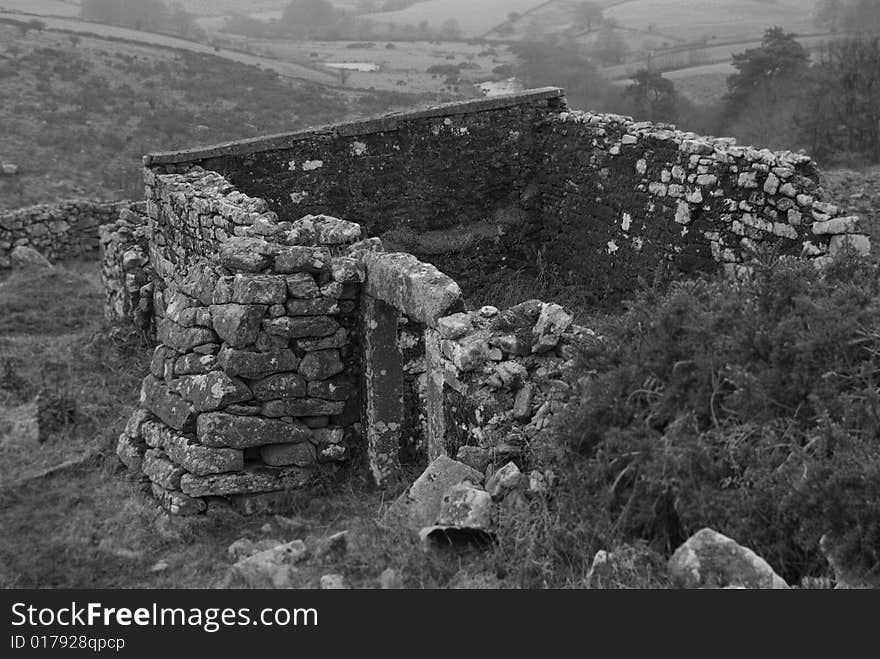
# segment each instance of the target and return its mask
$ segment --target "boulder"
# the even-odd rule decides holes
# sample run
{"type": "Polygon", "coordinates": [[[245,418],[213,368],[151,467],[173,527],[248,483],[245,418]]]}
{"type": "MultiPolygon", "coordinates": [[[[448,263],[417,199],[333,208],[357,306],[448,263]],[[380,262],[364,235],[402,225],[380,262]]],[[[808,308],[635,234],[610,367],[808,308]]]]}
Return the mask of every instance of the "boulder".
{"type": "Polygon", "coordinates": [[[241,559],[231,567],[227,579],[228,585],[249,588],[291,588],[294,584],[294,579],[298,571],[296,566],[308,557],[308,550],[303,540],[295,540],[289,543],[280,545],[251,555],[241,559]]]}
{"type": "Polygon", "coordinates": [[[20,245],[12,249],[10,256],[10,262],[13,269],[37,269],[52,268],[51,263],[39,252],[30,246],[20,245]]]}
{"type": "Polygon", "coordinates": [[[390,506],[385,518],[397,522],[416,532],[428,526],[434,525],[439,516],[444,495],[455,485],[467,480],[475,484],[482,484],[483,475],[471,467],[443,455],[435,459],[409,489],[390,506]]]}
{"type": "Polygon", "coordinates": [[[549,351],[557,345],[562,335],[571,325],[573,317],[565,312],[559,304],[543,304],[539,317],[533,329],[533,333],[536,340],[532,348],[532,353],[540,353],[549,351]]]}
{"type": "Polygon", "coordinates": [[[523,479],[523,475],[515,463],[509,462],[494,473],[486,482],[486,490],[495,501],[502,499],[509,493],[519,487],[523,479]]]}
{"type": "Polygon", "coordinates": [[[444,526],[485,530],[491,529],[493,524],[492,515],[493,511],[491,495],[484,490],[467,483],[460,483],[451,487],[442,498],[440,512],[436,521],[437,525],[444,526]]]}
{"type": "Polygon", "coordinates": [[[789,587],[784,580],[775,573],[769,564],[751,550],[738,544],[732,539],[709,528],[703,528],[678,548],[668,562],[668,570],[674,585],[681,588],[736,588],[759,589],[785,589],[789,587]]]}

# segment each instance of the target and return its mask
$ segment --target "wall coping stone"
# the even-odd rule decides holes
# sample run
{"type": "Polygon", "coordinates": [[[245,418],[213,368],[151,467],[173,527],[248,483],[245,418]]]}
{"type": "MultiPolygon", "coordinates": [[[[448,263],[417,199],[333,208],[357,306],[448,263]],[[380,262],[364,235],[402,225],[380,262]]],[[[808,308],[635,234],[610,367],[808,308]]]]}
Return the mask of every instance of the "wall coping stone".
{"type": "Polygon", "coordinates": [[[232,155],[242,155],[288,148],[300,141],[319,135],[350,137],[396,130],[399,123],[420,119],[452,116],[533,104],[537,102],[564,98],[564,90],[557,87],[544,87],[521,92],[468,101],[446,103],[419,110],[392,113],[376,118],[333,124],[292,132],[259,137],[185,150],[147,154],[143,159],[145,167],[193,162],[209,158],[232,155]]]}

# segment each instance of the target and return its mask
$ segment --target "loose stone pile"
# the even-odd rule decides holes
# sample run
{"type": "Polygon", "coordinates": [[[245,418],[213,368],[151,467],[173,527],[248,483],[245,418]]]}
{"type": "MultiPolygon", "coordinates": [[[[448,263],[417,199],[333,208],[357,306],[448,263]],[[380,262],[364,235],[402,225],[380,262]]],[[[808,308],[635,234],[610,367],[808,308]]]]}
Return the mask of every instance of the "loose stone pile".
{"type": "Polygon", "coordinates": [[[356,349],[358,300],[364,273],[355,255],[364,248],[359,225],[332,218],[305,218],[292,225],[303,245],[280,245],[256,238],[232,238],[221,244],[218,259],[198,261],[184,280],[155,297],[162,302],[157,311],[158,346],[141,390],[141,409],[133,416],[118,444],[118,455],[131,469],[140,469],[150,479],[155,496],[170,512],[184,514],[202,513],[215,498],[224,497],[242,512],[284,508],[288,492],[304,487],[345,460],[360,431],[359,396],[353,379],[360,368],[356,349]]]}
{"type": "Polygon", "coordinates": [[[496,468],[508,460],[522,458],[524,450],[550,423],[553,415],[561,410],[571,391],[570,376],[578,346],[596,337],[591,330],[573,324],[571,316],[559,305],[531,299],[501,312],[493,307],[485,307],[476,312],[460,313],[439,319],[436,329],[426,333],[428,370],[432,383],[427,406],[431,437],[445,437],[444,445],[432,446],[432,458],[444,452],[482,471],[489,465],[496,468]]]}
{"type": "Polygon", "coordinates": [[[97,251],[99,246],[98,236],[99,226],[115,221],[122,210],[140,206],[129,202],[113,203],[83,201],[64,201],[58,204],[32,206],[13,211],[0,213],[0,269],[11,267],[10,253],[16,246],[27,246],[35,249],[51,261],[91,254],[97,251]]]}

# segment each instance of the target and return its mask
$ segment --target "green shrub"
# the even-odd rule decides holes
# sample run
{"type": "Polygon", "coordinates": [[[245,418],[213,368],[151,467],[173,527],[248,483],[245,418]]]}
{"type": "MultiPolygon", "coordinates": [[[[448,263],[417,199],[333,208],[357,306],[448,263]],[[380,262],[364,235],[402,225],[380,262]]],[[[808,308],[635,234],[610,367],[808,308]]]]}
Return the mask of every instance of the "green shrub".
{"type": "Polygon", "coordinates": [[[559,458],[570,484],[568,491],[581,505],[566,504],[573,515],[605,533],[604,544],[642,537],[666,554],[699,528],[710,526],[757,551],[790,581],[820,573],[827,567],[817,547],[820,536],[829,532],[842,542],[848,560],[868,570],[880,568],[880,387],[880,273],[876,266],[850,255],[838,260],[822,276],[808,263],[779,260],[754,264],[754,275],[744,282],[714,278],[674,283],[666,294],[643,293],[605,332],[605,340],[586,348],[579,361],[583,373],[593,372],[559,431],[566,453],[559,458]]]}

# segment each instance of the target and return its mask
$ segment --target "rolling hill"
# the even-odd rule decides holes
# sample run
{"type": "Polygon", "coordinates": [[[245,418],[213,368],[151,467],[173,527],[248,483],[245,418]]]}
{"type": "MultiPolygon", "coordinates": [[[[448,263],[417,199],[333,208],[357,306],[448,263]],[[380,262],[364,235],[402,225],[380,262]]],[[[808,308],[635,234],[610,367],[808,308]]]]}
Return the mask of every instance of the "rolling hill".
{"type": "Polygon", "coordinates": [[[139,196],[141,156],[146,152],[216,142],[290,130],[387,111],[393,107],[414,105],[416,97],[398,93],[349,91],[281,77],[275,73],[211,56],[73,34],[31,31],[24,35],[12,26],[0,23],[0,120],[0,161],[19,165],[20,175],[0,178],[0,208],[11,208],[68,197],[129,198],[139,196]]]}

